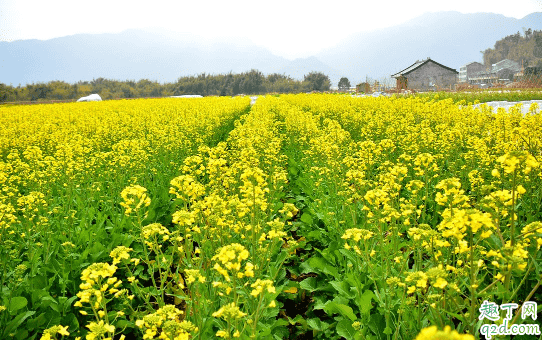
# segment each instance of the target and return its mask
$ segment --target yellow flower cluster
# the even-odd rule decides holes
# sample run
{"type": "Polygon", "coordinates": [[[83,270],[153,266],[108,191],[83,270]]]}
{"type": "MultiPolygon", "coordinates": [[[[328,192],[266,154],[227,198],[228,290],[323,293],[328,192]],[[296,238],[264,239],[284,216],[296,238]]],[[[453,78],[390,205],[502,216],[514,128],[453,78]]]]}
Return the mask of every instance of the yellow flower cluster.
{"type": "Polygon", "coordinates": [[[196,280],[200,282],[200,283],[204,283],[206,279],[201,273],[200,270],[196,269],[185,269],[186,278],[185,280],[187,284],[190,284],[196,281],[196,280]]]}
{"type": "Polygon", "coordinates": [[[440,330],[435,326],[430,326],[422,329],[415,339],[416,340],[475,340],[474,336],[470,334],[459,334],[456,330],[451,330],[451,326],[445,326],[444,330],[440,330]]]}
{"type": "Polygon", "coordinates": [[[456,207],[465,208],[469,206],[468,201],[468,197],[464,195],[465,191],[461,189],[461,184],[458,178],[454,178],[456,177],[442,180],[435,187],[436,189],[440,189],[444,190],[444,194],[438,191],[434,200],[440,205],[451,207],[456,207]]]}
{"type": "MultiPolygon", "coordinates": [[[[75,302],[74,306],[79,307],[84,307],[84,304],[88,304],[91,308],[94,314],[103,319],[106,314],[106,306],[109,300],[113,298],[119,298],[127,293],[125,289],[118,289],[123,282],[117,279],[114,275],[117,269],[116,265],[111,265],[107,263],[93,263],[82,271],[81,278],[82,282],[80,286],[81,291],[76,294],[79,300],[75,302]]],[[[83,315],[88,314],[84,309],[79,312],[83,315]]],[[[97,329],[103,329],[96,325],[97,329]]]]}
{"type": "Polygon", "coordinates": [[[150,198],[146,195],[147,189],[141,186],[137,185],[133,185],[125,188],[121,193],[121,197],[123,198],[123,202],[119,203],[125,208],[125,214],[129,215],[133,212],[137,212],[143,207],[148,207],[151,202],[150,198]]]}
{"type": "Polygon", "coordinates": [[[124,259],[130,259],[129,251],[130,253],[134,249],[123,246],[119,246],[114,249],[114,250],[110,252],[110,257],[113,258],[113,265],[115,265],[119,263],[124,259]]]}
{"type": "Polygon", "coordinates": [[[373,237],[374,233],[370,231],[365,229],[351,228],[352,229],[347,229],[341,238],[346,240],[344,247],[346,249],[354,249],[355,252],[360,255],[362,254],[361,250],[357,243],[361,243],[359,242],[363,241],[365,249],[367,246],[365,242],[373,237]],[[352,246],[349,244],[348,240],[352,240],[354,244],[352,246]]]}
{"type": "MultiPolygon", "coordinates": [[[[181,175],[171,180],[170,184],[171,186],[169,192],[170,194],[174,194],[177,198],[182,198],[192,202],[199,198],[201,196],[205,194],[205,187],[201,183],[197,182],[193,176],[189,175],[181,175]]],[[[184,164],[190,164],[189,160],[184,164]]],[[[202,169],[198,168],[198,171],[202,171],[202,169]]],[[[188,168],[188,165],[184,166],[188,168]]]]}
{"type": "Polygon", "coordinates": [[[249,262],[245,263],[244,270],[241,263],[249,258],[249,253],[243,245],[235,243],[219,248],[216,255],[211,259],[217,261],[213,267],[217,272],[223,276],[226,281],[230,282],[230,273],[234,273],[235,277],[239,278],[248,277],[254,277],[254,266],[249,262]]]}
{"type": "Polygon", "coordinates": [[[475,234],[480,232],[480,238],[484,239],[490,236],[496,228],[496,227],[490,214],[481,212],[475,209],[464,210],[452,208],[453,209],[446,209],[442,214],[444,220],[439,224],[438,228],[442,233],[443,237],[447,238],[452,236],[461,241],[466,236],[466,232],[469,231],[475,234]]]}
{"type": "Polygon", "coordinates": [[[190,322],[186,320],[180,320],[180,316],[183,315],[183,311],[179,310],[173,305],[165,305],[157,310],[156,312],[144,316],[143,318],[136,321],[136,326],[144,332],[143,339],[162,339],[187,340],[191,338],[193,334],[198,332],[198,328],[190,322]]]}
{"type": "Polygon", "coordinates": [[[427,153],[422,153],[417,155],[414,161],[414,166],[415,164],[414,170],[416,171],[416,175],[420,176],[424,176],[427,174],[437,177],[437,173],[439,169],[436,161],[436,157],[434,155],[427,153]]]}
{"type": "MultiPolygon", "coordinates": [[[[225,320],[229,323],[234,323],[238,320],[248,315],[241,311],[234,301],[222,307],[211,315],[216,318],[221,318],[225,320]]],[[[235,338],[240,338],[241,333],[237,328],[232,335],[231,334],[229,327],[228,330],[221,330],[217,331],[215,335],[220,338],[228,338],[231,336],[235,338]]]]}
{"type": "Polygon", "coordinates": [[[222,318],[226,320],[237,319],[239,319],[247,315],[247,314],[241,311],[240,310],[238,306],[233,302],[231,303],[226,305],[222,307],[217,311],[212,314],[213,317],[218,318],[222,318]]]}
{"type": "Polygon", "coordinates": [[[256,297],[261,294],[264,290],[266,290],[270,293],[275,293],[275,288],[273,285],[273,281],[269,280],[265,280],[257,279],[251,286],[253,289],[250,294],[254,297],[256,297]]]}
{"type": "Polygon", "coordinates": [[[90,332],[86,335],[86,340],[113,340],[112,334],[114,334],[115,330],[115,326],[109,324],[104,321],[105,320],[101,320],[97,322],[90,322],[87,326],[90,332]],[[105,336],[109,334],[111,336],[105,336]]]}
{"type": "Polygon", "coordinates": [[[40,340],[49,340],[56,339],[56,335],[59,334],[62,336],[69,336],[70,333],[67,331],[68,327],[69,326],[67,326],[56,325],[44,330],[40,340]]]}
{"type": "Polygon", "coordinates": [[[112,278],[118,268],[114,265],[110,265],[107,263],[95,263],[84,269],[81,275],[81,280],[87,284],[92,285],[100,281],[104,278],[112,278]]]}
{"type": "Polygon", "coordinates": [[[530,173],[533,168],[538,168],[540,164],[531,154],[525,151],[519,152],[511,152],[497,158],[497,160],[501,165],[505,173],[509,174],[514,173],[517,169],[521,168],[522,173],[526,175],[530,173]]]}
{"type": "Polygon", "coordinates": [[[170,237],[170,231],[160,223],[152,223],[141,228],[141,236],[147,246],[152,250],[156,250],[157,246],[158,248],[162,247],[160,243],[167,241],[170,237]]]}
{"type": "Polygon", "coordinates": [[[283,207],[279,211],[280,213],[285,215],[286,217],[286,218],[290,219],[296,215],[299,211],[294,204],[290,203],[284,203],[283,207]]]}

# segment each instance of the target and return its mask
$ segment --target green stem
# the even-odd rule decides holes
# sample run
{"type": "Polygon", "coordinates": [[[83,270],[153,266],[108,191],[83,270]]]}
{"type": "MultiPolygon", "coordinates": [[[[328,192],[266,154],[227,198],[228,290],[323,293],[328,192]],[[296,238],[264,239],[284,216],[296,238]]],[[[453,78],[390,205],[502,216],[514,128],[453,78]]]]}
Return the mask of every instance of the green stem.
{"type": "Polygon", "coordinates": [[[474,334],[475,324],[475,312],[477,297],[476,289],[475,284],[474,259],[474,251],[473,232],[469,228],[469,235],[470,257],[470,278],[471,306],[469,316],[469,325],[471,334],[474,334]]]}
{"type": "Polygon", "coordinates": [[[516,243],[516,235],[515,231],[516,225],[516,172],[518,171],[514,171],[514,178],[512,182],[512,207],[510,217],[512,219],[510,231],[510,234],[511,244],[513,248],[516,243]]]}
{"type": "Polygon", "coordinates": [[[517,319],[521,313],[522,308],[523,310],[523,306],[525,303],[525,302],[530,301],[531,298],[539,287],[540,287],[542,280],[539,280],[535,286],[528,295],[525,299],[523,304],[522,305],[521,308],[518,309],[514,318],[510,324],[511,325],[515,324],[515,323],[517,319]]]}
{"type": "Polygon", "coordinates": [[[516,295],[520,289],[523,284],[526,280],[531,270],[532,270],[533,262],[531,262],[528,269],[525,274],[522,280],[518,286],[509,299],[511,302],[516,295]]]}

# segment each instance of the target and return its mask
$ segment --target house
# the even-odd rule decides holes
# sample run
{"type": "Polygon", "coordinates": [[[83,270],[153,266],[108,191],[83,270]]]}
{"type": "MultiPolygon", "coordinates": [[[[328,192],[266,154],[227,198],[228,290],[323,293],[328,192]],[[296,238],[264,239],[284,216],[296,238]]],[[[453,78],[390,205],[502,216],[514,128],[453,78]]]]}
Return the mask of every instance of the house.
{"type": "Polygon", "coordinates": [[[471,76],[475,73],[484,71],[484,65],[478,62],[470,62],[461,67],[459,73],[459,83],[464,83],[468,82],[469,76],[471,76]]]}
{"type": "Polygon", "coordinates": [[[356,92],[359,93],[369,93],[371,92],[371,88],[369,83],[367,82],[363,82],[359,84],[357,84],[356,88],[356,92]]]}
{"type": "Polygon", "coordinates": [[[454,86],[457,82],[459,72],[454,69],[447,67],[428,58],[424,60],[417,61],[412,65],[391,76],[397,80],[397,90],[406,89],[429,90],[437,90],[440,88],[448,88],[454,86]]]}

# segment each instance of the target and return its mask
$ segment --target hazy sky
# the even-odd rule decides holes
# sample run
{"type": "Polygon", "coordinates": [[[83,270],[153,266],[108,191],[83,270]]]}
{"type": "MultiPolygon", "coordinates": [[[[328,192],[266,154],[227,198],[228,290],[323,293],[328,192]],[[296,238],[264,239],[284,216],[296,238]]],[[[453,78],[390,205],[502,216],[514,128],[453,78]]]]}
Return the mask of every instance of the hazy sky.
{"type": "Polygon", "coordinates": [[[394,1],[378,0],[308,1],[278,0],[261,2],[244,0],[171,1],[107,0],[78,1],[70,0],[0,0],[0,41],[11,41],[21,39],[47,39],[79,33],[115,33],[130,28],[161,27],[177,31],[194,33],[205,36],[244,36],[266,47],[276,54],[288,58],[305,57],[323,48],[331,46],[346,34],[392,26],[406,21],[427,12],[455,10],[464,13],[487,12],[499,13],[509,17],[521,18],[533,12],[542,12],[542,0],[497,1],[493,0],[463,0],[444,2],[436,0],[424,0],[394,1]]]}

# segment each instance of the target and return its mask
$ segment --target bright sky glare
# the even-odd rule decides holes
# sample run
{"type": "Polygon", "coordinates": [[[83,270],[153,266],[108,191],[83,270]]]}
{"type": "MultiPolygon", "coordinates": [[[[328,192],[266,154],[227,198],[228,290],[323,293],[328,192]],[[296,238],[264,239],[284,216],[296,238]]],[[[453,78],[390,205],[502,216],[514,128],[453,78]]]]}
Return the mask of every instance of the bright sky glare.
{"type": "Polygon", "coordinates": [[[542,0],[495,1],[491,0],[460,0],[443,2],[432,0],[415,0],[405,1],[373,0],[369,1],[351,0],[320,2],[310,1],[280,0],[261,2],[245,0],[170,1],[158,0],[149,1],[133,0],[96,0],[85,2],[69,0],[0,0],[0,41],[10,41],[22,39],[47,39],[80,33],[116,33],[131,28],[159,27],[180,32],[188,32],[207,37],[220,37],[224,36],[247,37],[276,54],[287,58],[306,57],[324,48],[332,46],[342,37],[348,34],[393,26],[405,22],[426,12],[433,12],[454,10],[463,13],[492,12],[519,19],[531,13],[542,11],[542,0]]]}

